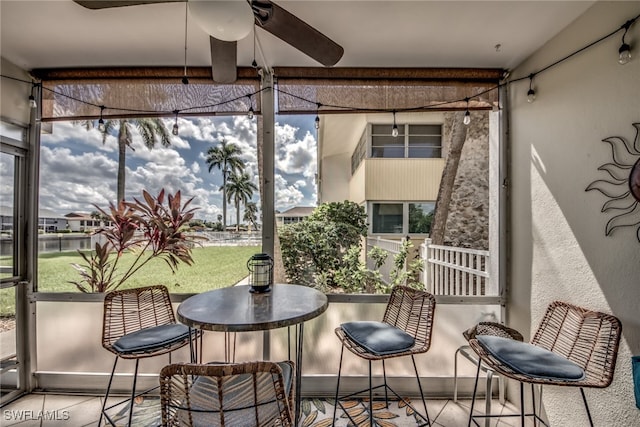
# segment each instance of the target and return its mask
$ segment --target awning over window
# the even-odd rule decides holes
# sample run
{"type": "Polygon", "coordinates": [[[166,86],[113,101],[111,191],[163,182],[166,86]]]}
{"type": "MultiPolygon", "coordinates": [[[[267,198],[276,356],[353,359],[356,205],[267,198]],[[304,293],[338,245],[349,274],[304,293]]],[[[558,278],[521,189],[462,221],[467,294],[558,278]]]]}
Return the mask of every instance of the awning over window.
{"type": "Polygon", "coordinates": [[[34,70],[33,75],[42,80],[42,121],[98,119],[102,113],[103,118],[175,116],[176,110],[180,116],[199,116],[246,114],[251,106],[258,115],[261,109],[260,82],[255,69],[238,68],[238,81],[230,85],[213,84],[210,68],[188,68],[189,84],[182,84],[183,69],[175,68],[127,68],[123,69],[34,70]]]}
{"type": "Polygon", "coordinates": [[[441,111],[465,109],[491,109],[498,100],[498,85],[504,70],[492,69],[426,69],[328,68],[275,68],[274,72],[277,79],[278,110],[280,114],[305,113],[309,114],[372,111],[370,112],[403,111],[441,111]]]}

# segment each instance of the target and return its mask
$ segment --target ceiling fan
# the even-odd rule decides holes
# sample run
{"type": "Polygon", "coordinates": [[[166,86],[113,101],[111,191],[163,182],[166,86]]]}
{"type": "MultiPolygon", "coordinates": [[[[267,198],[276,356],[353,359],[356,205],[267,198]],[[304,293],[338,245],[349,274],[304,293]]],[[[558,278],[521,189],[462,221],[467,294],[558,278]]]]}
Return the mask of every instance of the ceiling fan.
{"type": "Polygon", "coordinates": [[[218,83],[233,83],[237,78],[237,41],[245,37],[254,25],[269,32],[325,66],[329,67],[335,65],[343,55],[344,49],[332,40],[296,16],[269,0],[223,1],[180,0],[72,0],[87,9],[104,9],[117,7],[178,2],[188,2],[190,13],[210,35],[210,42],[213,80],[218,83]],[[211,19],[223,22],[210,22],[211,19]]]}

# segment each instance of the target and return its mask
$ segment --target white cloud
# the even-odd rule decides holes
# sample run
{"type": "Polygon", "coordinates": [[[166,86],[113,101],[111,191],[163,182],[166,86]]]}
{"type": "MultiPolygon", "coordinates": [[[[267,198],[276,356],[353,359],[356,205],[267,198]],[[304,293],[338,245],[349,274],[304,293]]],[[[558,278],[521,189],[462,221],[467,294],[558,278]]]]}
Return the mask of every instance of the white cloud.
{"type": "MultiPolygon", "coordinates": [[[[184,200],[193,197],[192,207],[198,207],[197,218],[215,221],[222,210],[221,174],[217,168],[209,172],[205,152],[223,138],[240,147],[247,171],[253,178],[254,183],[259,184],[256,143],[257,121],[244,116],[230,117],[179,118],[179,137],[173,136],[170,147],[156,146],[150,150],[144,146],[136,129],[133,134],[132,150],[126,151],[126,198],[140,197],[144,189],[155,195],[163,188],[172,193],[180,189],[184,200]]],[[[95,129],[88,131],[82,126],[61,122],[54,124],[53,134],[42,136],[41,169],[41,206],[63,214],[73,211],[91,211],[93,203],[106,207],[109,201],[115,200],[117,169],[117,142],[114,136],[108,136],[106,144],[102,144],[102,135],[95,129]]],[[[316,199],[315,174],[316,140],[308,131],[301,139],[297,139],[299,128],[284,124],[276,124],[275,190],[276,208],[282,210],[298,205],[313,205],[316,199]]],[[[235,209],[232,203],[228,205],[228,222],[235,222],[235,209]]],[[[169,130],[175,119],[163,119],[169,130]]],[[[254,201],[258,200],[259,192],[255,192],[254,201]]]]}

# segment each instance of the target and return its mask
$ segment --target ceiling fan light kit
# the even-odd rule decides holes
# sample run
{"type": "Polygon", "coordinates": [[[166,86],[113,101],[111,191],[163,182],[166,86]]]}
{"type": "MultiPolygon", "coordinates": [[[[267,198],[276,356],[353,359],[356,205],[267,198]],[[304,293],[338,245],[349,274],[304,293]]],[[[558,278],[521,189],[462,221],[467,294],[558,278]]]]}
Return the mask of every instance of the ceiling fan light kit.
{"type": "Polygon", "coordinates": [[[343,56],[344,48],[301,19],[269,0],[117,0],[72,0],[78,4],[89,9],[96,10],[117,7],[182,2],[187,2],[189,13],[202,29],[210,35],[210,43],[213,80],[217,83],[234,83],[237,78],[237,41],[246,37],[254,29],[254,25],[272,34],[326,67],[334,66],[343,56]]]}
{"type": "Polygon", "coordinates": [[[252,29],[254,24],[254,16],[250,5],[245,1],[219,1],[197,0],[188,0],[188,5],[190,14],[199,26],[210,35],[222,41],[237,41],[243,39],[248,36],[252,29]]]}

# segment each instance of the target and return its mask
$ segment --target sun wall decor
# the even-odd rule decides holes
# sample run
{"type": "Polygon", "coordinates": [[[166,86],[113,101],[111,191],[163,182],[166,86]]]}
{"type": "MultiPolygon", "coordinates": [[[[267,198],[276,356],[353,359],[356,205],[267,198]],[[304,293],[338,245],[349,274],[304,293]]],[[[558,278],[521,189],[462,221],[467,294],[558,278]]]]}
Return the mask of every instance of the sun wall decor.
{"type": "Polygon", "coordinates": [[[623,227],[637,227],[636,236],[640,243],[640,123],[631,124],[635,129],[635,136],[633,140],[629,140],[623,137],[615,136],[609,137],[602,140],[610,145],[612,153],[612,161],[604,164],[597,169],[605,172],[608,176],[604,179],[599,179],[589,184],[585,191],[597,190],[609,199],[602,206],[601,212],[614,214],[607,222],[605,226],[605,235],[610,236],[614,230],[623,227]]]}

